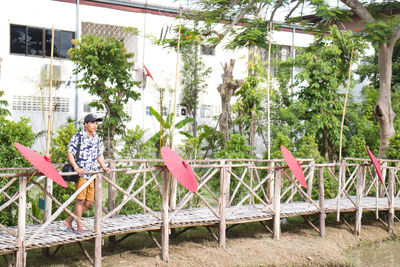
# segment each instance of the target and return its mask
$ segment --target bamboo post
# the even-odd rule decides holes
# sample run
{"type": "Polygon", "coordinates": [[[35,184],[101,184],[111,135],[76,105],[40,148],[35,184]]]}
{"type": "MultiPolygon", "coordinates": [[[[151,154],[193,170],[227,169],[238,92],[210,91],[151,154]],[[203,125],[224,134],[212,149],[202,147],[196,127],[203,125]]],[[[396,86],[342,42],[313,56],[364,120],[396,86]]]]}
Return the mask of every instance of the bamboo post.
{"type": "Polygon", "coordinates": [[[282,169],[279,169],[277,175],[275,179],[274,194],[273,209],[274,207],[274,219],[273,232],[274,238],[275,240],[279,240],[281,231],[280,224],[280,195],[281,185],[282,173],[282,169]]]}
{"type": "Polygon", "coordinates": [[[360,236],[362,221],[361,223],[363,209],[361,203],[363,197],[364,185],[365,181],[364,176],[365,168],[364,166],[360,166],[360,167],[357,174],[357,179],[356,198],[356,209],[355,228],[355,235],[360,236]]]}
{"type": "Polygon", "coordinates": [[[230,190],[231,174],[232,166],[231,168],[232,162],[230,161],[226,164],[228,165],[225,169],[225,183],[226,181],[225,188],[225,193],[226,197],[225,206],[228,207],[231,205],[230,200],[230,190]]]}
{"type": "MultiPolygon", "coordinates": [[[[177,50],[176,69],[175,82],[174,93],[173,120],[172,124],[171,135],[170,148],[173,149],[174,143],[174,135],[175,127],[176,111],[177,95],[178,77],[179,63],[180,45],[181,33],[181,29],[182,7],[180,7],[179,16],[179,26],[178,37],[177,50]]],[[[175,210],[176,206],[177,183],[177,179],[171,179],[170,198],[170,205],[171,211],[175,210]]]]}
{"type": "Polygon", "coordinates": [[[340,202],[342,195],[341,191],[342,189],[342,183],[345,177],[346,163],[344,159],[340,161],[339,175],[338,180],[338,185],[337,202],[337,214],[336,212],[337,218],[336,217],[338,223],[340,220],[340,202]]]}
{"type": "MultiPolygon", "coordinates": [[[[385,184],[387,169],[387,161],[384,161],[381,166],[382,170],[382,176],[383,184],[385,184]]],[[[385,187],[383,186],[381,186],[380,189],[379,197],[384,197],[385,193],[386,193],[385,191],[385,187]]]]}
{"type": "MultiPolygon", "coordinates": [[[[115,209],[116,205],[116,190],[114,186],[113,187],[111,183],[108,183],[108,206],[108,211],[111,211],[115,209]]],[[[115,169],[115,163],[116,162],[112,161],[109,166],[111,170],[111,173],[109,174],[109,178],[112,183],[116,184],[116,172],[114,171],[115,169]]],[[[115,236],[109,236],[109,241],[114,243],[117,241],[116,240],[115,236]]],[[[115,215],[110,216],[113,217],[115,217],[115,215]]]]}
{"type": "Polygon", "coordinates": [[[307,195],[311,198],[312,193],[313,177],[314,177],[315,165],[314,161],[310,163],[310,167],[309,176],[307,183],[307,195]]]}
{"type": "Polygon", "coordinates": [[[220,179],[220,197],[219,202],[220,200],[219,207],[220,222],[219,227],[219,236],[218,243],[219,247],[224,248],[225,248],[226,244],[226,209],[226,178],[226,171],[225,160],[221,160],[221,164],[220,179]]]}
{"type": "Polygon", "coordinates": [[[379,187],[379,180],[377,172],[375,175],[375,185],[376,189],[375,196],[375,202],[376,206],[375,213],[375,217],[378,221],[379,217],[379,207],[378,203],[379,193],[380,188],[379,187]]]}
{"type": "Polygon", "coordinates": [[[390,234],[394,234],[394,211],[395,213],[394,206],[394,187],[395,185],[394,170],[392,169],[389,170],[388,193],[388,208],[389,206],[388,215],[388,231],[390,234]]]}
{"type": "Polygon", "coordinates": [[[25,237],[26,213],[26,193],[27,177],[24,176],[20,178],[19,187],[19,195],[18,218],[18,230],[17,243],[18,249],[16,259],[16,267],[21,267],[26,266],[26,256],[24,239],[25,237]]]}
{"type": "Polygon", "coordinates": [[[162,259],[165,263],[169,261],[169,253],[168,251],[169,239],[168,208],[168,172],[167,168],[164,168],[162,179],[162,232],[161,240],[162,254],[162,259]]]}
{"type": "MultiPolygon", "coordinates": [[[[250,168],[249,173],[250,171],[250,188],[253,188],[253,174],[254,168],[250,168]]],[[[252,196],[249,200],[249,204],[254,204],[255,202],[255,198],[253,194],[252,196]]],[[[251,167],[255,166],[254,165],[254,161],[252,165],[251,167]]]]}
{"type": "MultiPolygon", "coordinates": [[[[52,27],[51,50],[50,64],[49,77],[49,90],[48,113],[48,121],[46,137],[46,154],[49,159],[50,157],[50,139],[51,141],[50,133],[52,117],[52,91],[53,69],[53,64],[54,42],[54,24],[52,27]]],[[[51,217],[52,209],[52,199],[46,195],[45,198],[45,210],[43,218],[44,223],[45,222],[51,217]]],[[[45,187],[47,191],[51,194],[53,193],[53,181],[50,179],[46,177],[45,182],[45,187]]]]}
{"type": "Polygon", "coordinates": [[[275,162],[270,162],[269,164],[271,168],[272,169],[268,170],[268,175],[270,175],[271,174],[273,178],[268,180],[267,196],[270,203],[272,202],[274,194],[274,178],[275,174],[274,172],[275,162]],[[271,173],[272,171],[272,175],[271,173]]]}
{"type": "Polygon", "coordinates": [[[102,229],[101,225],[102,219],[102,176],[98,174],[95,180],[95,217],[94,226],[96,234],[95,241],[95,250],[94,265],[95,267],[99,267],[101,266],[102,258],[102,229]]]}
{"type": "Polygon", "coordinates": [[[318,174],[319,194],[319,199],[320,213],[319,220],[320,218],[320,223],[319,228],[320,236],[323,237],[325,236],[325,215],[324,196],[324,178],[323,171],[324,171],[322,167],[321,166],[318,170],[318,174]]]}

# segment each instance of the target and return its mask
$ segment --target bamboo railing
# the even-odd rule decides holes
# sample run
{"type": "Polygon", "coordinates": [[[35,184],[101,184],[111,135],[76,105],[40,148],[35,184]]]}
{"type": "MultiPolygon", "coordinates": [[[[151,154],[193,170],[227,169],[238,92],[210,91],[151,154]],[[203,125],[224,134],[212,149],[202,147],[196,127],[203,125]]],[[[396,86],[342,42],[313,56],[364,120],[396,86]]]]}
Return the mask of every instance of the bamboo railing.
{"type": "MultiPolygon", "coordinates": [[[[16,226],[0,224],[0,254],[6,255],[16,252],[16,266],[26,266],[26,250],[46,247],[92,239],[95,239],[94,259],[89,258],[94,266],[101,266],[101,255],[102,237],[128,234],[133,232],[146,231],[161,250],[162,259],[168,263],[169,258],[168,249],[170,228],[218,225],[218,236],[210,228],[210,233],[217,239],[219,247],[225,247],[227,225],[251,222],[261,222],[272,234],[274,239],[280,239],[281,231],[280,227],[282,218],[301,215],[323,237],[325,233],[325,218],[327,213],[336,213],[338,219],[342,219],[358,236],[361,231],[361,218],[364,210],[375,211],[377,219],[383,222],[388,228],[389,233],[393,233],[394,219],[398,220],[393,211],[400,208],[400,181],[398,175],[400,161],[384,161],[382,165],[386,185],[381,185],[369,160],[346,158],[339,163],[317,164],[311,159],[300,159],[307,183],[307,189],[302,188],[282,160],[252,160],[246,159],[232,160],[228,159],[214,160],[188,161],[195,172],[199,190],[193,194],[179,185],[176,190],[176,204],[169,201],[169,172],[160,160],[121,160],[107,161],[112,172],[106,176],[100,172],[92,172],[89,181],[66,200],[58,200],[55,195],[48,193],[43,185],[44,176],[33,173],[34,168],[0,169],[0,181],[4,184],[0,189],[0,214],[5,214],[13,206],[18,218],[16,226]],[[81,222],[90,232],[82,236],[57,232],[56,226],[61,225],[61,216],[64,212],[77,218],[73,213],[73,204],[77,194],[94,179],[96,192],[93,218],[82,218],[81,222]],[[44,223],[27,203],[40,193],[52,199],[53,210],[47,210],[49,217],[44,223]],[[353,228],[341,215],[345,212],[355,212],[356,216],[353,228]],[[311,215],[319,215],[319,228],[307,217],[311,215]],[[388,223],[379,218],[379,211],[388,211],[388,223]],[[161,243],[150,232],[155,230],[161,230],[161,243]],[[54,237],[51,241],[44,239],[50,234],[54,237]],[[272,229],[268,226],[267,221],[271,221],[272,229]],[[107,186],[107,190],[103,190],[103,186],[107,186]]],[[[59,189],[55,186],[54,193],[59,189]]]]}

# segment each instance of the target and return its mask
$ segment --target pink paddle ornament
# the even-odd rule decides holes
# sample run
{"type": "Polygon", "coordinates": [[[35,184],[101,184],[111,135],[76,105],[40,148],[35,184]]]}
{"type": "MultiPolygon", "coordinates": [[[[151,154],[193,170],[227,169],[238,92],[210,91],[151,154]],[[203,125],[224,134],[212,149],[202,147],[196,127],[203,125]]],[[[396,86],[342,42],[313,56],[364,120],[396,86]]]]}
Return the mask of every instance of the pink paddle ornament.
{"type": "Polygon", "coordinates": [[[198,188],[197,182],[191,166],[186,163],[177,153],[168,147],[165,146],[161,148],[161,155],[164,162],[170,172],[175,179],[183,186],[188,190],[192,192],[196,192],[198,188]]]}
{"type": "Polygon", "coordinates": [[[377,174],[379,178],[382,185],[384,184],[383,181],[381,170],[381,166],[379,162],[375,157],[368,147],[367,145],[366,148],[366,149],[369,156],[375,168],[377,174]]]}
{"type": "Polygon", "coordinates": [[[15,142],[14,144],[15,146],[22,155],[36,168],[42,173],[56,183],[65,188],[69,187],[56,169],[51,163],[49,158],[41,155],[27,147],[15,142]]]}
{"type": "Polygon", "coordinates": [[[294,156],[290,153],[288,149],[282,145],[280,147],[282,155],[289,168],[295,177],[301,185],[305,188],[307,188],[307,185],[305,177],[303,172],[301,168],[301,163],[296,160],[294,156]]]}

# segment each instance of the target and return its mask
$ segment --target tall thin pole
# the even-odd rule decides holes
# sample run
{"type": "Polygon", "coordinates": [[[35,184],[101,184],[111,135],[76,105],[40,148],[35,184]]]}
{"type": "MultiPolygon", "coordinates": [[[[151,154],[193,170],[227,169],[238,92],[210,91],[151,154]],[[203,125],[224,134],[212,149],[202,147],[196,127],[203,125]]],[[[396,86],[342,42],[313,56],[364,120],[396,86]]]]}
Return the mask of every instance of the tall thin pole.
{"type": "MultiPolygon", "coordinates": [[[[77,86],[79,77],[78,78],[78,74],[76,74],[75,79],[75,108],[74,112],[75,128],[78,128],[78,109],[79,101],[78,90],[77,86]]],[[[80,40],[80,28],[79,9],[79,0],[76,0],[76,34],[75,38],[76,40],[80,40]]]]}
{"type": "Polygon", "coordinates": [[[174,93],[174,98],[173,119],[170,144],[171,144],[171,149],[173,149],[175,124],[176,113],[177,91],[178,82],[179,60],[180,47],[181,31],[181,24],[182,10],[182,6],[180,6],[179,17],[179,29],[178,34],[177,51],[176,70],[175,84],[174,93]]]}
{"type": "Polygon", "coordinates": [[[269,26],[269,34],[268,32],[269,38],[268,57],[267,77],[267,138],[268,144],[267,150],[268,160],[270,160],[271,148],[271,130],[270,123],[271,125],[270,118],[270,86],[271,60],[271,56],[272,36],[272,21],[270,21],[269,26]]]}
{"type": "Polygon", "coordinates": [[[339,162],[341,161],[342,155],[342,143],[343,135],[344,121],[346,110],[346,108],[348,97],[349,88],[350,84],[351,72],[351,68],[353,57],[354,52],[354,48],[353,46],[351,53],[350,63],[349,67],[347,84],[346,89],[345,99],[342,117],[340,135],[339,154],[339,162]]]}
{"type": "MultiPolygon", "coordinates": [[[[173,119],[171,134],[170,139],[170,145],[171,149],[173,149],[174,139],[175,121],[176,115],[176,106],[177,90],[178,82],[179,60],[180,43],[181,35],[181,24],[182,10],[182,6],[180,6],[179,19],[179,26],[178,37],[177,50],[176,71],[174,97],[173,119]]],[[[175,211],[176,203],[177,179],[171,179],[170,196],[170,209],[175,211]]]]}
{"type": "MultiPolygon", "coordinates": [[[[53,64],[54,42],[54,26],[52,26],[51,52],[50,66],[49,75],[50,80],[49,81],[49,91],[48,114],[48,122],[46,140],[46,155],[49,159],[50,157],[50,142],[51,138],[50,133],[52,122],[52,91],[53,69],[53,64]]],[[[45,222],[51,217],[52,205],[52,199],[48,196],[46,194],[45,199],[45,210],[43,218],[44,223],[45,222]]],[[[52,180],[46,177],[45,184],[46,191],[52,194],[53,190],[53,184],[52,180]]]]}

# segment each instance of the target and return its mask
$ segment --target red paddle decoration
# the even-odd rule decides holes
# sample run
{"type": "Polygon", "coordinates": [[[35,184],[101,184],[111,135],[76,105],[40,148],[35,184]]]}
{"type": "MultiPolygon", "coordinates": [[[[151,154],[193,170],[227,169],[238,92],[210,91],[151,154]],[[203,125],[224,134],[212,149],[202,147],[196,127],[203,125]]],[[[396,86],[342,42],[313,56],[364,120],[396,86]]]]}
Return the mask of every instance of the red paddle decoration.
{"type": "Polygon", "coordinates": [[[161,155],[164,162],[170,172],[174,178],[188,190],[192,192],[196,192],[198,187],[195,176],[191,167],[174,151],[168,147],[165,146],[161,148],[161,155]]]}
{"type": "Polygon", "coordinates": [[[151,78],[153,81],[154,79],[147,67],[144,65],[143,65],[146,72],[145,76],[147,76],[151,78]]]}
{"type": "Polygon", "coordinates": [[[295,158],[288,150],[286,147],[282,146],[281,147],[281,152],[283,157],[289,168],[295,177],[301,185],[305,188],[307,188],[307,185],[305,177],[303,172],[301,168],[301,165],[295,158]]]}
{"type": "Polygon", "coordinates": [[[383,181],[381,170],[381,166],[379,162],[375,157],[368,147],[367,145],[366,148],[366,149],[369,156],[375,168],[377,174],[379,178],[382,185],[384,184],[383,181]]]}
{"type": "Polygon", "coordinates": [[[69,187],[68,186],[64,180],[60,175],[59,173],[51,163],[49,158],[45,156],[43,156],[32,150],[20,144],[15,142],[14,144],[15,146],[22,155],[36,168],[42,173],[56,183],[65,188],[69,187]]]}

